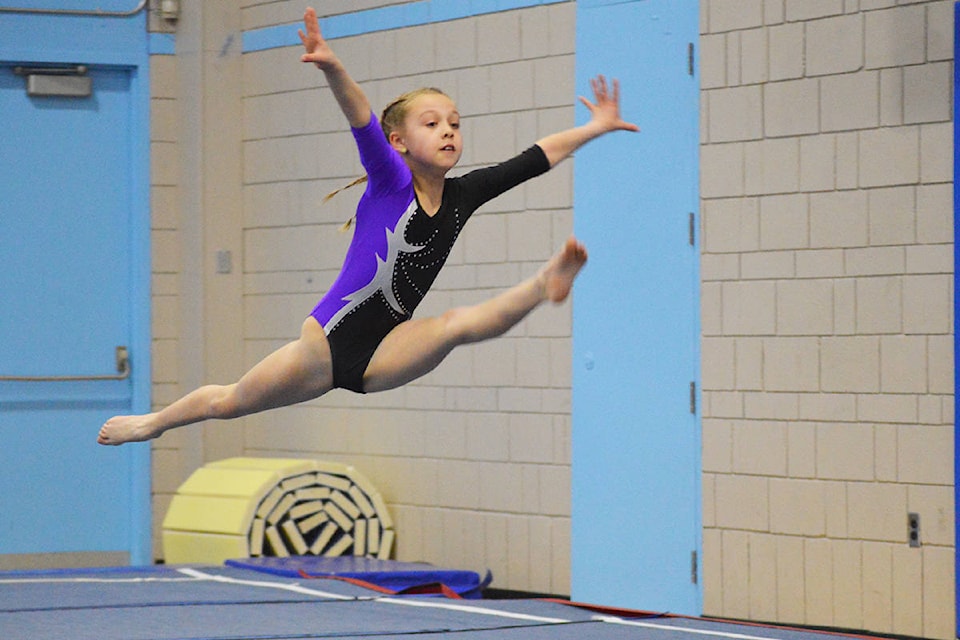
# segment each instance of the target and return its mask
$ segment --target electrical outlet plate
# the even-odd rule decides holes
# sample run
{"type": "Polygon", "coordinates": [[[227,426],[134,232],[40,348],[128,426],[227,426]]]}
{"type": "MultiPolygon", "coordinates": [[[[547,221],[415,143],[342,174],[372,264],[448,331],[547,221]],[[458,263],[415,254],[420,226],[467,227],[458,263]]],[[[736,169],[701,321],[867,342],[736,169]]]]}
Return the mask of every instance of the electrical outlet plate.
{"type": "Polygon", "coordinates": [[[907,514],[908,538],[908,543],[910,547],[917,548],[921,547],[920,528],[920,515],[917,513],[911,512],[907,514]]]}

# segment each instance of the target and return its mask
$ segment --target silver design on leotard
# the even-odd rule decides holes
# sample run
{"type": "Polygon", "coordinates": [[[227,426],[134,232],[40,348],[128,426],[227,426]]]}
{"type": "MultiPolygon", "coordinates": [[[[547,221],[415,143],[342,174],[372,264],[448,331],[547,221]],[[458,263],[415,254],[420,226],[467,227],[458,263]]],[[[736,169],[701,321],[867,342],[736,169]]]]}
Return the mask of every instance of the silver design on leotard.
{"type": "Polygon", "coordinates": [[[405,230],[418,207],[416,199],[414,199],[399,219],[394,229],[385,228],[387,244],[387,254],[385,260],[376,253],[377,269],[372,280],[364,287],[342,298],[347,304],[331,317],[324,327],[325,332],[329,335],[339,322],[380,290],[388,303],[400,315],[409,315],[397,298],[392,287],[397,262],[400,252],[411,254],[421,251],[426,247],[410,244],[405,239],[405,230]]]}

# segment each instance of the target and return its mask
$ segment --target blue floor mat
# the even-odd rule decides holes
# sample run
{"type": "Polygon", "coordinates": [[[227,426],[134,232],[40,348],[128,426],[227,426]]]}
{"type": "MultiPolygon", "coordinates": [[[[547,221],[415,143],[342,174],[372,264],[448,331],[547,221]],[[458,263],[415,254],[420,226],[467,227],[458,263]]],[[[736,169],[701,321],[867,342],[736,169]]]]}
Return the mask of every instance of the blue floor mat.
{"type": "Polygon", "coordinates": [[[447,640],[704,640],[840,640],[850,636],[686,618],[629,619],[606,616],[560,603],[540,600],[460,600],[392,597],[336,580],[313,580],[287,577],[231,566],[168,566],[160,567],[19,572],[0,572],[0,639],[26,640],[62,638],[73,640],[256,640],[348,638],[399,638],[430,635],[447,640]]]}
{"type": "Polygon", "coordinates": [[[476,572],[438,568],[426,563],[413,563],[352,556],[334,557],[310,556],[246,558],[226,561],[227,566],[257,571],[272,575],[292,578],[317,577],[345,578],[360,581],[383,588],[395,593],[402,593],[412,588],[437,584],[446,586],[460,597],[470,599],[481,599],[483,590],[493,580],[489,571],[483,579],[476,572]]]}

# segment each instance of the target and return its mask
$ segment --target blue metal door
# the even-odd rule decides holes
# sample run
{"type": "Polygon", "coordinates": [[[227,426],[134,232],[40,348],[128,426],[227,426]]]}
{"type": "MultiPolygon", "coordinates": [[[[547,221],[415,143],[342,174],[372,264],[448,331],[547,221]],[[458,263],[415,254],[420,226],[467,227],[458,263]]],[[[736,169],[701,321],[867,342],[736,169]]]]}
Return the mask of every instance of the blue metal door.
{"type": "Polygon", "coordinates": [[[692,62],[693,46],[698,40],[698,3],[694,0],[582,0],[577,3],[577,88],[586,94],[590,77],[601,72],[621,79],[624,117],[639,124],[642,133],[609,135],[578,152],[575,167],[575,230],[590,252],[590,260],[574,290],[572,532],[572,594],[574,599],[635,608],[690,614],[701,614],[698,562],[700,543],[700,430],[696,406],[699,371],[699,264],[696,234],[698,203],[698,77],[692,62]]]}
{"type": "Polygon", "coordinates": [[[149,497],[144,488],[143,450],[136,446],[121,450],[96,445],[98,427],[111,415],[132,412],[134,381],[126,375],[125,356],[136,367],[135,305],[142,271],[133,264],[138,219],[139,163],[133,135],[135,116],[130,69],[96,68],[86,71],[94,89],[89,97],[29,96],[26,75],[12,64],[0,64],[0,114],[3,120],[0,154],[0,454],[0,554],[76,553],[99,554],[140,563],[147,558],[143,517],[149,497]],[[65,376],[74,380],[46,380],[65,376]]]}

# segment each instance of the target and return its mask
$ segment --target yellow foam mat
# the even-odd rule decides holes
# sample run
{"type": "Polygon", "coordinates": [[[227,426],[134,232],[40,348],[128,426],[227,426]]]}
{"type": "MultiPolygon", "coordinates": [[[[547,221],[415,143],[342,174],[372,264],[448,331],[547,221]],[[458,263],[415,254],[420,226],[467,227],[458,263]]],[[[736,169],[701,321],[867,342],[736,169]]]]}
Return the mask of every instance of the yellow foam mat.
{"type": "Polygon", "coordinates": [[[167,562],[186,563],[213,564],[219,565],[229,559],[243,558],[247,556],[247,544],[244,537],[228,535],[170,530],[164,529],[162,537],[167,562]],[[171,557],[176,559],[171,562],[171,557]]]}
{"type": "Polygon", "coordinates": [[[181,485],[173,499],[163,523],[164,560],[169,563],[221,563],[224,559],[256,556],[321,555],[354,555],[386,559],[390,557],[395,537],[392,520],[380,493],[367,478],[353,467],[339,463],[294,459],[237,457],[210,463],[195,472],[181,485]]]}

